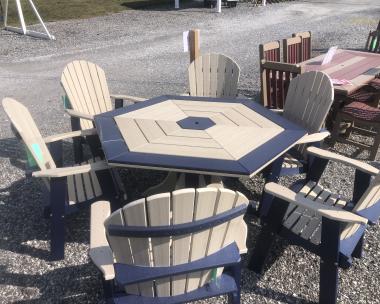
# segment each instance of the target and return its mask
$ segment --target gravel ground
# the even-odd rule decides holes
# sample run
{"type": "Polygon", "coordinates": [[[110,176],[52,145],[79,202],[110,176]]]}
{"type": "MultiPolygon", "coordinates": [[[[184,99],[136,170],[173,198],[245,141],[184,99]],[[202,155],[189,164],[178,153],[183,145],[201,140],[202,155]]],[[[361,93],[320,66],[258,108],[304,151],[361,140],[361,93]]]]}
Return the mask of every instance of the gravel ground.
{"type": "MultiPolygon", "coordinates": [[[[358,1],[336,0],[281,3],[262,7],[254,7],[250,4],[239,4],[236,9],[224,9],[221,15],[215,14],[196,3],[177,11],[162,7],[131,11],[85,20],[74,20],[47,24],[58,40],[53,42],[38,40],[0,31],[0,98],[10,95],[28,106],[44,136],[69,130],[69,120],[64,117],[60,97],[59,77],[66,63],[72,60],[81,58],[94,61],[105,69],[112,92],[138,95],[148,97],[171,93],[181,93],[187,88],[186,69],[189,57],[182,52],[181,32],[191,28],[201,28],[202,52],[222,52],[236,59],[243,71],[239,87],[241,95],[256,97],[259,89],[258,66],[258,43],[284,38],[297,31],[312,30],[315,53],[334,45],[344,48],[362,48],[369,30],[375,26],[379,17],[380,5],[377,1],[358,1]]],[[[42,196],[40,182],[25,176],[22,148],[13,137],[4,113],[1,108],[0,118],[0,303],[102,303],[102,289],[99,274],[87,257],[89,237],[89,215],[87,210],[67,218],[67,235],[66,260],[58,262],[49,262],[49,222],[42,219],[42,196]]],[[[242,303],[312,303],[318,300],[318,258],[297,247],[278,241],[273,254],[281,254],[261,277],[243,269],[242,303]]],[[[366,237],[365,258],[356,261],[351,269],[340,271],[340,303],[380,303],[380,266],[378,262],[380,257],[378,226],[369,227],[366,237]]],[[[347,197],[351,195],[353,172],[344,166],[330,165],[325,175],[324,184],[331,189],[347,197]]],[[[123,173],[131,199],[146,187],[156,183],[163,175],[159,172],[151,176],[140,170],[129,170],[123,173]]],[[[249,181],[227,180],[227,186],[244,192],[250,198],[258,198],[263,185],[262,177],[258,176],[249,181]]],[[[331,149],[363,159],[369,155],[365,152],[361,153],[346,145],[337,145],[331,149]]],[[[260,228],[255,219],[249,218],[249,248],[253,247],[260,228]]],[[[223,303],[223,298],[200,303],[223,303]]],[[[282,179],[286,185],[293,179],[282,179]]]]}

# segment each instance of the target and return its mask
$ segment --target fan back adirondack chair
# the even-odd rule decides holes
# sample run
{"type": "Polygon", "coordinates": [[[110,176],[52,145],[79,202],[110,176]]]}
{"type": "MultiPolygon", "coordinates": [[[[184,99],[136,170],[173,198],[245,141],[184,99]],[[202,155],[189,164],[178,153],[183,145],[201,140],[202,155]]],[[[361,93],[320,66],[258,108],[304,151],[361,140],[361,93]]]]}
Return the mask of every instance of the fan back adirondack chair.
{"type": "Polygon", "coordinates": [[[115,303],[182,303],[223,294],[229,294],[230,303],[240,303],[240,253],[247,253],[246,244],[247,228],[243,218],[249,200],[241,193],[222,188],[212,188],[188,188],[155,195],[135,201],[110,214],[108,202],[102,201],[92,205],[90,257],[101,271],[105,280],[105,293],[108,298],[114,297],[115,303]],[[126,291],[118,294],[112,287],[114,282],[126,291]],[[223,272],[223,267],[231,268],[232,275],[223,272]]]}
{"type": "Polygon", "coordinates": [[[282,109],[284,106],[286,97],[288,92],[288,88],[291,81],[295,77],[303,72],[303,67],[298,65],[262,60],[260,64],[261,78],[261,102],[263,106],[273,109],[282,109]]]}
{"type": "Polygon", "coordinates": [[[294,244],[298,245],[320,256],[320,281],[319,304],[335,304],[337,300],[338,288],[338,267],[347,268],[353,263],[353,258],[362,258],[363,240],[367,222],[371,224],[378,222],[380,214],[380,179],[379,170],[365,163],[314,147],[309,147],[308,152],[314,159],[306,179],[295,183],[290,189],[271,182],[265,186],[265,191],[272,196],[273,200],[267,217],[263,219],[265,223],[261,231],[249,263],[249,268],[257,272],[261,272],[265,261],[276,233],[288,239],[294,244]],[[333,161],[356,168],[355,175],[353,196],[351,201],[346,201],[339,195],[332,193],[318,182],[329,161],[333,161]]]}
{"type": "MultiPolygon", "coordinates": [[[[308,135],[301,139],[298,144],[282,157],[277,160],[270,166],[266,170],[265,175],[266,183],[271,182],[278,182],[278,176],[298,174],[307,172],[309,163],[305,153],[306,148],[310,145],[318,146],[330,133],[322,129],[324,125],[325,120],[334,100],[334,88],[331,79],[325,73],[313,71],[299,75],[291,81],[286,99],[285,107],[282,112],[283,117],[297,124],[302,126],[308,131],[308,135]]],[[[265,216],[269,209],[269,201],[272,198],[264,193],[260,201],[259,209],[261,216],[265,216]]]]}
{"type": "Polygon", "coordinates": [[[293,32],[292,37],[301,37],[302,41],[301,40],[302,46],[302,50],[301,61],[305,61],[311,58],[312,45],[311,40],[311,34],[310,30],[305,32],[294,33],[293,32]]]}
{"type": "MultiPolygon", "coordinates": [[[[115,100],[115,108],[122,107],[125,101],[136,102],[144,101],[145,99],[137,97],[125,95],[110,95],[110,94],[104,70],[95,64],[84,60],[80,60],[71,62],[67,64],[61,76],[61,84],[65,92],[65,105],[66,111],[71,117],[72,130],[86,130],[94,127],[93,118],[96,115],[113,110],[112,98],[115,100]]],[[[86,139],[91,148],[93,154],[97,156],[102,156],[99,143],[96,137],[91,137],[86,139]]],[[[83,160],[83,153],[81,143],[76,139],[74,143],[74,147],[76,155],[76,161],[83,160]]]]}
{"type": "Polygon", "coordinates": [[[15,130],[17,136],[21,138],[24,143],[30,164],[41,171],[33,172],[33,176],[42,178],[49,194],[49,202],[44,212],[46,216],[51,218],[51,251],[53,259],[62,259],[64,255],[64,215],[71,213],[88,204],[103,197],[104,198],[112,199],[117,194],[108,171],[108,165],[103,161],[99,161],[91,160],[87,163],[71,167],[58,168],[62,163],[62,140],[72,138],[76,136],[91,135],[96,134],[95,129],[91,129],[50,136],[43,139],[28,109],[23,105],[15,100],[10,98],[5,98],[2,102],[5,111],[11,122],[12,126],[15,130]]]}
{"type": "Polygon", "coordinates": [[[299,37],[294,37],[286,39],[283,39],[283,61],[286,63],[292,64],[296,64],[302,62],[303,49],[302,48],[302,38],[298,36],[299,37]]]}
{"type": "Polygon", "coordinates": [[[198,57],[190,64],[188,69],[190,93],[191,96],[216,97],[231,97],[233,98],[237,96],[237,89],[240,73],[240,68],[234,60],[222,54],[205,54],[198,57]]]}

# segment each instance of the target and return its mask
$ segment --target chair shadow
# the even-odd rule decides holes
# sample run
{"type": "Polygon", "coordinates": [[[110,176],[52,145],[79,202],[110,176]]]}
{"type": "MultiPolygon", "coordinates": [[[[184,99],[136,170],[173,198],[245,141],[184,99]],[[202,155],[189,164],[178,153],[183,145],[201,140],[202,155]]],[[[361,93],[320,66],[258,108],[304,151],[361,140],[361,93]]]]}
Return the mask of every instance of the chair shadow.
{"type": "Polygon", "coordinates": [[[103,291],[101,287],[101,279],[100,275],[94,266],[89,263],[80,265],[54,269],[42,275],[36,274],[25,274],[8,272],[6,266],[0,265],[0,285],[7,286],[16,286],[25,289],[38,289],[39,294],[38,298],[12,301],[12,303],[26,303],[30,304],[45,303],[52,303],[59,300],[59,303],[89,303],[89,295],[91,292],[91,299],[97,299],[96,303],[103,303],[103,291]]]}

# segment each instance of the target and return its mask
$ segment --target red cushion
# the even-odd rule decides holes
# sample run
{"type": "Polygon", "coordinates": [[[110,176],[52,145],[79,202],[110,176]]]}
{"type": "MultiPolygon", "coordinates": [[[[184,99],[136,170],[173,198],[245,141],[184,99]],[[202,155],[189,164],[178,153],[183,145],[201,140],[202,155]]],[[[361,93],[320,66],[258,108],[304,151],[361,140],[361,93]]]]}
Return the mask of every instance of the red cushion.
{"type": "Polygon", "coordinates": [[[378,108],[372,107],[364,103],[360,102],[353,102],[341,108],[341,112],[351,116],[356,119],[367,121],[378,122],[380,122],[380,109],[378,108]]]}
{"type": "Polygon", "coordinates": [[[369,85],[374,88],[378,90],[380,90],[380,78],[375,78],[375,79],[371,81],[369,85]]]}
{"type": "Polygon", "coordinates": [[[375,95],[379,93],[378,89],[373,86],[369,85],[367,85],[363,87],[347,96],[350,102],[351,101],[368,102],[372,102],[375,95]]]}

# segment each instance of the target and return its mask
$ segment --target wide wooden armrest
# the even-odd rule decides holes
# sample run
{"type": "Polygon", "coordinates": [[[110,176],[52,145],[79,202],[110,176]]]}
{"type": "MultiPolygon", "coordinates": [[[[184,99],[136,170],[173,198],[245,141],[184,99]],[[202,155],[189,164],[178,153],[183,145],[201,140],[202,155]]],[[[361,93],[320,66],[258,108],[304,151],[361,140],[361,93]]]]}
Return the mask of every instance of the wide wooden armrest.
{"type": "Polygon", "coordinates": [[[107,240],[105,231],[104,222],[111,213],[110,203],[107,201],[97,201],[91,205],[90,235],[90,244],[89,255],[92,261],[98,268],[102,273],[105,280],[109,280],[114,279],[115,276],[113,264],[114,260],[112,251],[109,245],[107,240]]]}
{"type": "Polygon", "coordinates": [[[49,136],[44,138],[44,142],[47,143],[49,143],[57,141],[71,138],[75,137],[84,136],[96,135],[97,134],[97,130],[94,128],[90,129],[74,131],[60,134],[58,134],[49,136]]]}
{"type": "Polygon", "coordinates": [[[148,100],[145,98],[139,97],[127,95],[117,94],[111,94],[110,97],[115,100],[116,99],[120,99],[132,102],[142,102],[148,100]]]}
{"type": "Polygon", "coordinates": [[[335,221],[351,223],[367,224],[367,219],[353,213],[346,211],[334,206],[330,206],[319,203],[311,200],[304,197],[300,194],[297,194],[291,190],[285,187],[272,182],[265,185],[265,192],[266,192],[285,201],[289,202],[308,209],[314,211],[320,215],[335,221]]]}
{"type": "Polygon", "coordinates": [[[379,173],[379,169],[376,168],[364,162],[346,157],[332,152],[315,147],[308,147],[307,149],[307,153],[318,157],[338,162],[355,168],[363,172],[367,173],[371,175],[376,175],[379,173]]]}
{"type": "Polygon", "coordinates": [[[323,140],[330,135],[330,132],[326,131],[324,131],[320,132],[311,134],[308,134],[301,138],[297,143],[298,144],[304,144],[316,142],[319,142],[323,140]]]}
{"type": "Polygon", "coordinates": [[[96,162],[78,166],[67,167],[61,168],[57,168],[38,171],[32,173],[32,176],[37,177],[44,177],[53,178],[69,176],[79,174],[88,173],[92,171],[97,171],[101,170],[110,169],[109,168],[108,164],[104,161],[100,161],[96,162]]]}
{"type": "Polygon", "coordinates": [[[65,109],[66,113],[70,115],[71,117],[75,117],[83,119],[92,121],[94,120],[94,116],[89,114],[84,113],[76,111],[72,109],[65,109]]]}

